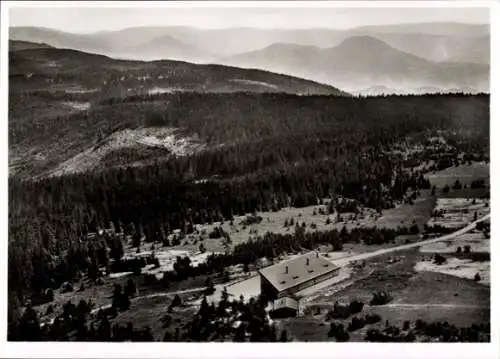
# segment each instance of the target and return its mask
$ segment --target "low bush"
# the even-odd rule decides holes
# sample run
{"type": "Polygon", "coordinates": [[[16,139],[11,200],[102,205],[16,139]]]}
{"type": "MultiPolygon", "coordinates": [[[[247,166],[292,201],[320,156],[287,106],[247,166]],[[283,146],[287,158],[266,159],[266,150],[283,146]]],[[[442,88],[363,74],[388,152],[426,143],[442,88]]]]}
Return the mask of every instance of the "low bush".
{"type": "Polygon", "coordinates": [[[343,324],[341,324],[331,323],[329,333],[328,331],[328,335],[329,337],[333,337],[339,342],[344,342],[349,340],[349,335],[347,331],[344,328],[343,324]]]}
{"type": "Polygon", "coordinates": [[[355,300],[350,302],[349,308],[350,314],[355,314],[361,312],[364,306],[364,303],[360,301],[355,300]]]}
{"type": "Polygon", "coordinates": [[[446,258],[439,254],[436,254],[434,257],[434,263],[438,265],[441,265],[445,263],[446,262],[446,258]]]}
{"type": "Polygon", "coordinates": [[[370,305],[383,305],[389,303],[392,299],[392,298],[388,293],[384,292],[376,292],[378,293],[373,293],[373,297],[370,303],[370,305]]]}
{"type": "Polygon", "coordinates": [[[365,326],[365,322],[363,318],[353,317],[351,320],[351,321],[348,326],[348,331],[352,332],[362,328],[365,326]]]}

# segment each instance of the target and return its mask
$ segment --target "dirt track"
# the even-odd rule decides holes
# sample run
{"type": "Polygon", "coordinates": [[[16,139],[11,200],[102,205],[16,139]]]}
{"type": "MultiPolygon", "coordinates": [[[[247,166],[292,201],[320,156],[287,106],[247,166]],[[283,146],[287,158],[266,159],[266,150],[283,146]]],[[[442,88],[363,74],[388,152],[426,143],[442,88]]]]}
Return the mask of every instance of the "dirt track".
{"type": "Polygon", "coordinates": [[[471,223],[465,227],[457,231],[450,234],[439,237],[408,244],[398,246],[379,250],[373,252],[369,252],[341,258],[332,262],[338,266],[344,266],[351,262],[368,259],[373,257],[390,253],[422,246],[423,245],[429,244],[452,239],[465,233],[475,228],[476,224],[485,220],[489,218],[491,214],[488,214],[483,217],[471,223]]]}

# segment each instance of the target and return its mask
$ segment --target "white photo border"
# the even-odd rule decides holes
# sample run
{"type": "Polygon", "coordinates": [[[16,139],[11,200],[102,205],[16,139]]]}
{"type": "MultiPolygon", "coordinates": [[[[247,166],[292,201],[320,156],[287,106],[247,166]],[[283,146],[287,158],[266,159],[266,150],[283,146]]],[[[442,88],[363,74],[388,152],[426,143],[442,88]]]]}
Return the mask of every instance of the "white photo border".
{"type": "Polygon", "coordinates": [[[173,2],[139,1],[5,1],[1,2],[1,41],[0,45],[1,55],[0,81],[1,89],[1,112],[3,129],[0,142],[2,148],[1,163],[4,169],[1,176],[1,183],[3,188],[1,205],[2,235],[0,254],[0,299],[2,312],[0,316],[0,357],[13,358],[65,358],[69,357],[94,358],[190,358],[236,359],[281,358],[291,359],[340,358],[344,359],[363,358],[399,359],[403,358],[422,359],[446,358],[455,359],[487,359],[500,357],[499,286],[495,284],[500,278],[497,274],[498,266],[492,258],[497,258],[500,245],[494,238],[496,233],[500,233],[500,188],[491,185],[492,236],[491,250],[491,343],[460,343],[432,343],[428,344],[406,343],[402,344],[384,343],[238,343],[82,343],[78,342],[36,343],[7,342],[7,297],[8,191],[8,22],[9,9],[15,7],[217,7],[284,7],[400,7],[404,8],[421,7],[488,7],[490,11],[491,39],[491,107],[490,122],[491,164],[490,183],[500,183],[500,170],[493,163],[500,161],[500,146],[493,143],[494,134],[500,134],[500,71],[499,67],[500,61],[499,47],[500,43],[500,3],[495,1],[380,1],[299,1],[177,1],[173,2]]]}

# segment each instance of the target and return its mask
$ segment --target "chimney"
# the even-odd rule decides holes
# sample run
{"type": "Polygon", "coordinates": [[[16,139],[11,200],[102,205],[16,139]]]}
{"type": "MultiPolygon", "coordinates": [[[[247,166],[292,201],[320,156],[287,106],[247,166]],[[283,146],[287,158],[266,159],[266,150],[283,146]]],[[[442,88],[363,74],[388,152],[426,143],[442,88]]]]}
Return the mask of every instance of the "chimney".
{"type": "Polygon", "coordinates": [[[285,266],[285,274],[288,274],[288,266],[285,266]]]}
{"type": "Polygon", "coordinates": [[[306,258],[306,266],[309,266],[309,258],[306,258]]]}

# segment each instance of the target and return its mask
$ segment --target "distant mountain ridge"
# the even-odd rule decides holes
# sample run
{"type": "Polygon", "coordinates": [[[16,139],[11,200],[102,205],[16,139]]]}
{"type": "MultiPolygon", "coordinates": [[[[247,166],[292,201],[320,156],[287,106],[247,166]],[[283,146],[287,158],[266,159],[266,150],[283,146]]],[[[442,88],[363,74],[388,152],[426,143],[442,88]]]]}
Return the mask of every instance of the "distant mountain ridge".
{"type": "Polygon", "coordinates": [[[166,35],[151,40],[145,43],[133,46],[124,47],[123,50],[117,50],[111,54],[117,57],[126,58],[133,58],[135,54],[141,53],[141,60],[149,61],[163,59],[186,61],[198,63],[203,62],[209,62],[216,57],[216,56],[202,49],[192,45],[186,44],[170,36],[166,35]]]}
{"type": "Polygon", "coordinates": [[[424,87],[451,88],[470,87],[482,92],[489,87],[489,69],[488,65],[461,63],[443,63],[433,62],[396,49],[376,38],[368,36],[353,36],[343,41],[340,45],[327,49],[304,47],[299,45],[283,44],[275,44],[261,50],[222,59],[221,62],[235,66],[251,68],[264,68],[270,71],[288,74],[292,73],[301,77],[329,83],[333,83],[349,92],[380,85],[401,89],[424,87]]]}
{"type": "Polygon", "coordinates": [[[415,33],[432,35],[445,36],[449,35],[454,36],[468,37],[472,38],[486,35],[490,33],[490,28],[488,24],[467,24],[455,22],[431,22],[427,23],[423,22],[417,23],[392,24],[388,25],[370,25],[352,28],[350,32],[357,33],[364,33],[368,32],[375,33],[415,33]]]}
{"type": "MultiPolygon", "coordinates": [[[[89,34],[73,34],[45,28],[27,27],[11,27],[9,39],[37,42],[44,42],[56,47],[71,48],[84,51],[114,56],[123,52],[125,48],[133,49],[137,47],[144,50],[148,43],[153,44],[145,52],[154,57],[149,59],[164,59],[169,57],[169,49],[165,48],[161,51],[155,51],[154,40],[169,37],[177,40],[196,52],[192,55],[186,51],[182,60],[192,61],[200,57],[200,52],[204,53],[203,60],[208,61],[216,61],[218,57],[225,57],[262,49],[274,43],[291,43],[299,45],[327,48],[338,45],[348,37],[363,35],[375,37],[400,50],[434,61],[458,61],[484,63],[489,63],[489,25],[481,25],[450,23],[422,23],[418,24],[406,24],[366,26],[345,30],[319,28],[315,29],[267,29],[251,28],[201,29],[178,26],[161,26],[137,27],[114,31],[105,31],[89,34]]],[[[129,59],[143,59],[141,52],[127,53],[129,59]]]]}
{"type": "Polygon", "coordinates": [[[10,29],[10,38],[25,41],[44,43],[57,48],[66,48],[118,58],[149,61],[167,59],[200,63],[213,63],[266,70],[304,78],[342,88],[347,92],[358,91],[375,86],[386,86],[397,91],[428,87],[445,88],[471,88],[475,91],[487,91],[489,87],[490,40],[489,25],[480,25],[453,23],[416,23],[408,24],[365,26],[346,30],[326,29],[259,29],[255,28],[203,29],[177,26],[169,27],[158,26],[130,28],[117,31],[103,31],[91,34],[71,34],[52,29],[29,27],[14,27],[10,29]]]}

